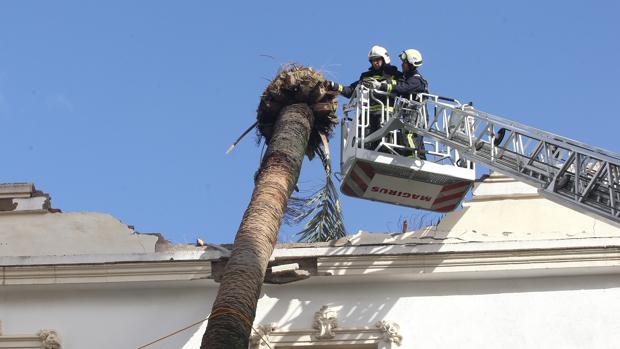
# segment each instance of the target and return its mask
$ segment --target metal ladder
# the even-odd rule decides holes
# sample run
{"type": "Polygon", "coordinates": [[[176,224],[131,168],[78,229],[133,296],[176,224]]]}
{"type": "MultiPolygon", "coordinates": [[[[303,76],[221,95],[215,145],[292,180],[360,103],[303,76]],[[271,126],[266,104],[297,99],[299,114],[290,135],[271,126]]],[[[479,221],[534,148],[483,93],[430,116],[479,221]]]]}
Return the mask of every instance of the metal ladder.
{"type": "Polygon", "coordinates": [[[413,98],[397,98],[393,115],[383,129],[406,129],[420,135],[431,137],[439,142],[458,150],[463,157],[516,178],[539,188],[539,192],[548,198],[577,210],[593,212],[620,224],[620,155],[603,149],[598,148],[474,109],[471,105],[463,105],[458,100],[427,94],[421,94],[413,98]]]}

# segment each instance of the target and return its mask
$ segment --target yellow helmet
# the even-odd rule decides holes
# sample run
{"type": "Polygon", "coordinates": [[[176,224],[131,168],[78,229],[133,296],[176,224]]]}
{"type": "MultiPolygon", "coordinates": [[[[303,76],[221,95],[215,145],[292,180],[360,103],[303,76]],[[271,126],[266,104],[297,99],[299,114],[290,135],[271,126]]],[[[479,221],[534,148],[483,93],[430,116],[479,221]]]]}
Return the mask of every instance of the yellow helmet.
{"type": "Polygon", "coordinates": [[[407,62],[413,65],[413,66],[417,67],[421,66],[423,62],[421,53],[417,50],[413,49],[408,49],[406,50],[401,52],[399,57],[402,61],[407,62]]]}
{"type": "Polygon", "coordinates": [[[390,64],[391,61],[388,52],[383,46],[374,45],[369,52],[368,57],[369,61],[373,59],[374,58],[378,58],[380,57],[384,59],[385,64],[390,64]]]}

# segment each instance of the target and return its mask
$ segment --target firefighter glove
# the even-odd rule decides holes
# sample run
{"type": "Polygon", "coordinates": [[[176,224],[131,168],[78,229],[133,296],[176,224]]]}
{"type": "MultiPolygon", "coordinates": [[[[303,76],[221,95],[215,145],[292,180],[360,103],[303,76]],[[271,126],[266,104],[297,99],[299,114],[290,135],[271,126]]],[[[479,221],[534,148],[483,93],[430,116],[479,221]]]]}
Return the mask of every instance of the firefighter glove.
{"type": "Polygon", "coordinates": [[[379,89],[381,86],[381,82],[380,82],[376,80],[372,79],[372,80],[365,81],[364,84],[367,87],[373,89],[379,89]]]}
{"type": "Polygon", "coordinates": [[[338,91],[339,89],[339,84],[333,81],[327,80],[326,83],[328,89],[334,91],[338,91]]]}

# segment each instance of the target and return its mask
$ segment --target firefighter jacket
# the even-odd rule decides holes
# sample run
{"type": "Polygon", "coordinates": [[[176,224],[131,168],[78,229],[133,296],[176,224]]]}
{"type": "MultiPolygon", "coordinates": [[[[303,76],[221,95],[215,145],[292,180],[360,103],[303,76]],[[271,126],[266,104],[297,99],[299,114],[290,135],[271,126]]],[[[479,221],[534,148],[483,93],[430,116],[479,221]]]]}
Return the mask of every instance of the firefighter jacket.
{"type": "Polygon", "coordinates": [[[389,81],[382,85],[380,89],[386,92],[396,94],[402,97],[408,98],[412,94],[424,93],[428,93],[428,84],[426,80],[422,77],[416,69],[407,73],[401,75],[401,77],[394,83],[389,82],[389,81]]]}
{"type": "Polygon", "coordinates": [[[367,81],[374,79],[380,82],[392,83],[396,83],[396,80],[402,75],[394,65],[388,64],[384,64],[379,70],[375,70],[371,68],[361,74],[359,79],[348,86],[338,85],[338,91],[342,95],[348,98],[351,97],[356,87],[360,82],[367,81]]]}

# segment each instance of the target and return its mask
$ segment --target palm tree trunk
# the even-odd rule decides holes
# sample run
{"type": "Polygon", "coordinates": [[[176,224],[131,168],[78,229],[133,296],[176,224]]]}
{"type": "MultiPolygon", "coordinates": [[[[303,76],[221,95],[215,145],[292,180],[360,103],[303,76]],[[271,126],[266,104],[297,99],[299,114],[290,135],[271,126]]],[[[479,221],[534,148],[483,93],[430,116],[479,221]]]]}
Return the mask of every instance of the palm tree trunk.
{"type": "Polygon", "coordinates": [[[269,259],[275,246],[281,221],[286,209],[288,200],[298,179],[300,171],[314,122],[313,112],[305,103],[291,105],[282,109],[275,124],[273,134],[260,167],[253,194],[242,220],[234,242],[233,250],[226,266],[206,331],[202,340],[201,349],[247,349],[253,321],[255,317],[257,304],[269,259]]]}

